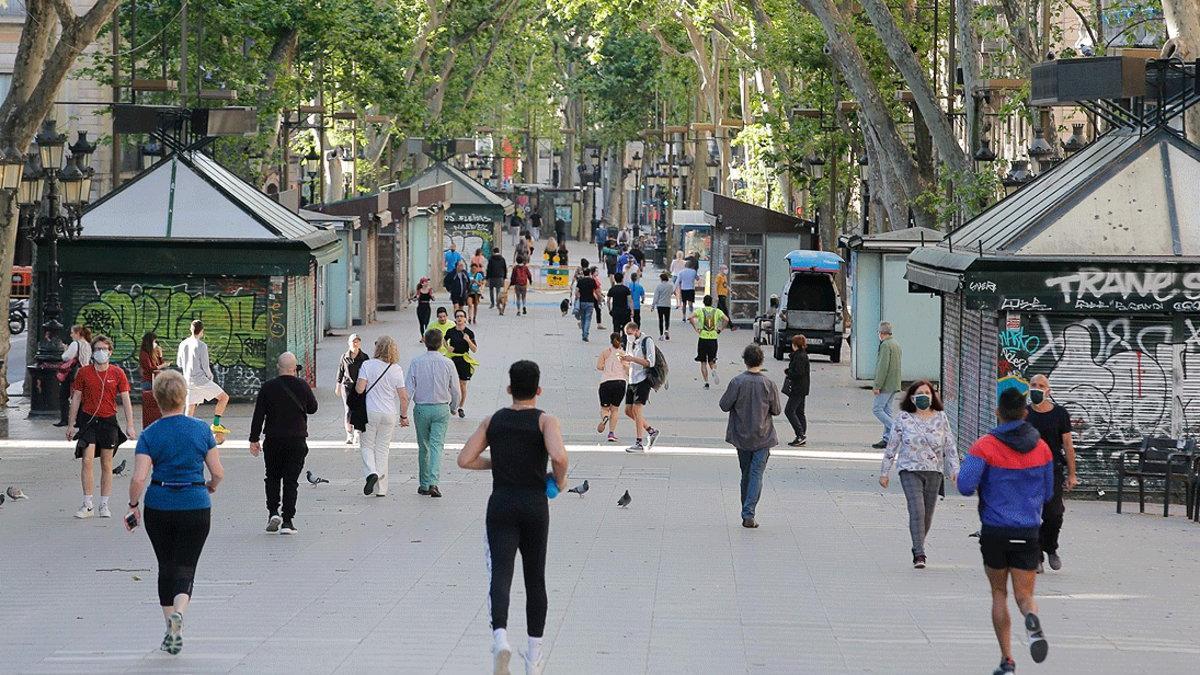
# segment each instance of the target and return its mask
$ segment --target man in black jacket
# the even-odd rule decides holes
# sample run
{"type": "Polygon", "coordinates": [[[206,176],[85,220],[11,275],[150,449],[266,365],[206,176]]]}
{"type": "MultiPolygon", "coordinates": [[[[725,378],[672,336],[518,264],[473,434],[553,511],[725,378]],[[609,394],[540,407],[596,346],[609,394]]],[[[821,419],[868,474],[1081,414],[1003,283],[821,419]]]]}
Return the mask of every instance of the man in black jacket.
{"type": "Polygon", "coordinates": [[[298,481],[307,453],[307,416],[317,412],[318,404],[308,383],[297,376],[298,366],[296,356],[290,352],[285,352],[278,357],[277,365],[279,376],[264,383],[258,394],[253,415],[249,440],[251,455],[256,456],[264,450],[266,497],[269,519],[266,530],[283,534],[297,534],[292,520],[295,515],[298,481]],[[265,422],[265,450],[259,441],[265,422]],[[280,491],[282,483],[282,515],[280,511],[280,491]]]}
{"type": "Polygon", "coordinates": [[[508,270],[506,261],[504,257],[500,252],[498,248],[494,249],[488,261],[486,271],[486,275],[489,291],[489,308],[495,308],[497,299],[497,295],[503,291],[504,283],[508,275],[508,270]]]}

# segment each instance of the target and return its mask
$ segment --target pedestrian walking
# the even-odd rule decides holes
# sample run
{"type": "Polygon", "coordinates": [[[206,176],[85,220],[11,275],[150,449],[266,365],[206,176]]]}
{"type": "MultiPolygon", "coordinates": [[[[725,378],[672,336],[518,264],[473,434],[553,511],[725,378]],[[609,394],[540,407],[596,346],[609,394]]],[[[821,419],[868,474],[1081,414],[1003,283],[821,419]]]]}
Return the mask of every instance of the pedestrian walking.
{"type": "Polygon", "coordinates": [[[686,262],[683,250],[677,250],[669,268],[671,278],[671,282],[675,281],[680,271],[686,267],[686,262]]]}
{"type": "Polygon", "coordinates": [[[730,380],[719,402],[720,409],[729,414],[725,439],[737,450],[741,475],[740,488],[742,525],[746,528],[757,528],[756,508],[760,498],[771,448],[779,444],[772,419],[782,411],[779,392],[774,382],[762,373],[763,353],[759,346],[751,344],[744,349],[742,357],[746,370],[730,380]]]}
{"type": "Polygon", "coordinates": [[[603,259],[603,250],[608,240],[609,234],[609,230],[606,223],[601,221],[594,234],[594,241],[597,247],[597,258],[602,261],[603,259]]]}
{"type": "Polygon", "coordinates": [[[719,385],[719,377],[716,370],[718,350],[718,338],[720,333],[728,323],[728,317],[719,309],[712,307],[713,299],[711,295],[704,295],[703,300],[703,307],[696,309],[693,314],[688,320],[698,334],[696,361],[700,364],[700,370],[705,389],[709,389],[709,375],[711,374],[713,383],[719,385]]]}
{"type": "Polygon", "coordinates": [[[163,417],[146,430],[137,443],[134,468],[129,488],[129,509],[124,526],[130,531],[143,521],[158,563],[157,594],[167,629],[159,650],[177,656],[183,647],[183,618],[192,597],[197,567],[211,524],[211,499],[225,475],[215,437],[208,425],[184,414],[189,386],[184,376],[174,371],[165,371],[155,378],[153,392],[163,417]],[[209,474],[208,481],[203,477],[206,466],[209,474]]]}
{"type": "Polygon", "coordinates": [[[369,358],[361,349],[361,340],[358,334],[351,333],[348,337],[348,348],[339,361],[339,365],[336,377],[335,393],[342,399],[344,411],[344,417],[343,421],[346,434],[345,445],[353,445],[358,443],[360,431],[355,430],[351,422],[348,401],[348,393],[355,386],[361,367],[369,358]]]}
{"type": "Polygon", "coordinates": [[[70,330],[71,342],[66,347],[61,356],[63,362],[56,377],[62,383],[59,390],[60,420],[53,426],[60,427],[67,427],[71,393],[74,380],[81,368],[91,364],[91,345],[92,335],[90,330],[85,326],[77,324],[72,326],[70,330]]]}
{"type": "Polygon", "coordinates": [[[418,283],[416,291],[411,299],[417,301],[417,306],[416,310],[419,330],[419,336],[422,336],[428,327],[430,320],[432,303],[435,299],[431,281],[428,277],[422,277],[418,283]]]}
{"type": "Polygon", "coordinates": [[[540,241],[541,237],[542,216],[539,211],[534,210],[530,215],[529,218],[530,229],[532,233],[532,241],[540,241]]]}
{"type": "Polygon", "coordinates": [[[784,408],[784,414],[793,430],[795,439],[787,444],[792,447],[806,446],[807,424],[805,409],[806,398],[810,390],[810,363],[807,352],[807,339],[802,335],[797,335],[792,338],[792,351],[786,372],[782,393],[788,398],[784,408]]]}
{"type": "Polygon", "coordinates": [[[555,237],[560,245],[564,243],[566,238],[566,222],[560,218],[556,218],[554,223],[555,237]]]}
{"type": "Polygon", "coordinates": [[[463,447],[456,461],[462,469],[491,471],[493,486],[485,517],[487,562],[490,573],[489,604],[491,614],[493,673],[508,673],[512,650],[506,634],[511,586],[517,551],[521,554],[525,587],[527,630],[526,673],[541,675],[544,667],[543,638],[548,604],[545,576],[549,526],[548,493],[555,495],[567,488],[568,459],[559,423],[555,417],[537,408],[537,397],[541,394],[539,368],[533,361],[521,360],[510,365],[508,390],[513,403],[485,418],[463,447]],[[547,459],[552,467],[552,474],[547,474],[547,459]],[[486,449],[490,452],[488,459],[481,455],[486,449]]]}
{"type": "Polygon", "coordinates": [[[470,285],[467,308],[469,315],[469,322],[473,324],[477,323],[478,311],[479,306],[485,281],[483,270],[472,272],[470,278],[470,285]]]}
{"type": "Polygon", "coordinates": [[[257,396],[252,418],[249,440],[251,454],[256,457],[262,452],[264,457],[266,502],[268,513],[267,532],[278,532],[283,535],[296,534],[295,519],[298,482],[308,452],[307,439],[307,416],[317,413],[318,403],[308,383],[299,377],[297,358],[290,352],[283,352],[277,359],[278,376],[264,383],[257,396]],[[265,432],[266,441],[260,444],[260,435],[265,432]]]}
{"type": "Polygon", "coordinates": [[[526,257],[518,257],[512,271],[510,281],[511,286],[514,291],[516,299],[516,312],[518,315],[527,314],[527,298],[528,288],[532,280],[532,274],[526,263],[526,257]]]}
{"type": "Polygon", "coordinates": [[[632,294],[628,286],[623,283],[624,279],[622,273],[618,272],[615,276],[614,280],[607,293],[609,312],[614,327],[623,326],[632,321],[632,304],[631,300],[632,294]]]}
{"type": "Polygon", "coordinates": [[[588,343],[593,310],[595,306],[595,297],[597,293],[597,280],[593,277],[590,269],[584,268],[576,280],[576,305],[580,324],[582,341],[588,343]]]}
{"type": "Polygon", "coordinates": [[[520,239],[520,238],[524,223],[520,216],[515,212],[511,217],[509,223],[509,232],[511,245],[515,247],[520,239]]]}
{"type": "MultiPolygon", "coordinates": [[[[598,266],[591,266],[590,271],[591,275],[595,283],[595,292],[593,296],[593,304],[595,312],[595,327],[600,330],[605,330],[603,323],[603,307],[605,302],[602,287],[602,274],[598,266]]],[[[614,330],[621,331],[621,326],[614,326],[614,330]]]]}
{"type": "Polygon", "coordinates": [[[1026,421],[1026,397],[1016,389],[1007,389],[1000,395],[997,413],[1000,424],[972,446],[962,464],[957,483],[958,491],[967,497],[978,491],[981,526],[979,540],[986,576],[991,587],[992,604],[991,615],[1002,658],[994,675],[1015,672],[1015,663],[1012,657],[1007,591],[1010,578],[1017,605],[1024,619],[1024,626],[1032,658],[1039,663],[1046,659],[1048,646],[1039,617],[1035,598],[1036,568],[1042,556],[1039,545],[1042,512],[1045,504],[1053,499],[1054,485],[1053,454],[1034,426],[1026,421]]]}
{"type": "Polygon", "coordinates": [[[489,259],[486,268],[486,274],[489,291],[489,308],[495,308],[497,303],[497,295],[502,292],[508,275],[507,263],[501,252],[497,249],[495,249],[489,259]]]}
{"type": "Polygon", "coordinates": [[[895,417],[880,469],[879,483],[885,489],[889,486],[891,470],[898,465],[900,478],[907,503],[913,567],[917,569],[924,569],[927,563],[924,543],[931,527],[938,497],[942,492],[944,477],[955,482],[960,468],[953,430],[945,413],[940,398],[929,381],[921,380],[911,383],[900,404],[900,413],[895,417]]]}
{"type": "MultiPolygon", "coordinates": [[[[1052,570],[1060,570],[1062,566],[1061,558],[1058,554],[1059,542],[1065,512],[1064,491],[1072,491],[1078,484],[1076,469],[1076,459],[1070,415],[1066,408],[1053,401],[1049,378],[1043,374],[1036,374],[1030,380],[1028,422],[1038,430],[1040,436],[1050,449],[1054,458],[1054,486],[1052,499],[1044,505],[1039,536],[1040,547],[1052,570]]],[[[1043,563],[1039,561],[1038,574],[1044,571],[1043,563]]]]}
{"type": "Polygon", "coordinates": [[[536,243],[540,238],[540,234],[527,232],[525,234],[524,247],[526,252],[524,256],[527,261],[532,261],[536,243]]]}
{"type": "Polygon", "coordinates": [[[484,272],[487,262],[482,248],[477,248],[474,253],[470,261],[469,272],[473,275],[477,272],[484,272]]]}
{"type": "Polygon", "coordinates": [[[602,374],[598,392],[601,412],[601,420],[597,427],[597,433],[602,433],[608,426],[607,442],[617,442],[618,438],[615,433],[619,411],[626,393],[630,364],[623,360],[622,335],[619,331],[610,334],[610,345],[601,352],[597,361],[596,368],[602,374]]]}
{"type": "Polygon", "coordinates": [[[191,336],[181,342],[178,348],[176,361],[188,383],[188,416],[194,416],[197,406],[215,398],[216,402],[211,428],[219,441],[223,441],[223,436],[229,434],[230,430],[221,424],[221,418],[229,402],[229,396],[214,380],[207,344],[203,341],[204,327],[202,320],[192,320],[190,327],[191,336]]]}
{"type": "Polygon", "coordinates": [[[625,414],[635,423],[635,443],[625,450],[630,453],[643,453],[648,448],[653,446],[660,432],[651,426],[645,416],[644,410],[648,402],[652,384],[649,378],[649,369],[654,368],[656,364],[656,347],[649,335],[643,335],[638,325],[629,321],[624,326],[623,354],[619,357],[629,366],[629,378],[625,396],[625,414]],[[646,444],[642,445],[645,437],[646,444]]]}
{"type": "Polygon", "coordinates": [[[659,337],[664,340],[669,341],[669,329],[672,300],[675,290],[674,284],[670,280],[668,272],[662,271],[659,276],[660,280],[654,291],[653,302],[658,318],[658,327],[659,337]]]}
{"type": "Polygon", "coordinates": [[[444,265],[443,269],[446,274],[450,274],[456,270],[460,262],[464,262],[464,258],[458,250],[455,242],[451,239],[448,249],[444,250],[443,259],[444,265]]]}
{"type": "Polygon", "coordinates": [[[871,446],[881,450],[887,446],[893,423],[892,412],[892,404],[897,393],[901,388],[901,348],[892,335],[893,328],[890,322],[884,321],[879,324],[878,335],[879,341],[876,372],[873,391],[873,413],[883,426],[883,434],[880,441],[871,446]]]}
{"type": "MultiPolygon", "coordinates": [[[[413,417],[418,447],[419,483],[418,494],[438,498],[442,496],[439,486],[440,466],[448,424],[452,411],[460,406],[460,386],[454,363],[440,352],[444,334],[432,328],[425,336],[426,351],[412,359],[408,368],[405,382],[409,397],[413,404],[413,417]]],[[[407,415],[407,409],[401,408],[401,416],[407,415]]]]}
{"type": "Polygon", "coordinates": [[[461,418],[465,417],[464,409],[468,390],[468,384],[478,364],[472,353],[478,350],[474,332],[467,327],[465,313],[460,310],[455,313],[455,326],[446,331],[444,338],[448,357],[453,361],[459,381],[460,393],[457,415],[461,418]]]}
{"type": "Polygon", "coordinates": [[[454,310],[466,309],[471,286],[471,281],[466,269],[466,263],[460,260],[452,272],[448,273],[444,280],[444,284],[450,296],[454,310]]]}
{"type": "Polygon", "coordinates": [[[112,340],[103,335],[96,335],[91,342],[92,363],[80,369],[73,383],[68,415],[67,440],[76,440],[75,457],[81,460],[82,507],[75,513],[75,518],[84,519],[93,517],[93,498],[94,490],[93,461],[96,456],[100,458],[100,481],[101,493],[99,512],[101,518],[112,517],[108,502],[112,488],[112,460],[119,446],[127,439],[136,439],[129,384],[126,374],[120,367],[110,363],[113,346],[112,340]],[[119,397],[126,421],[124,434],[116,418],[116,403],[119,397]]]}
{"type": "Polygon", "coordinates": [[[675,284],[679,298],[679,302],[684,322],[688,321],[694,311],[694,305],[698,272],[697,268],[692,267],[690,258],[676,275],[675,284]]]}
{"type": "Polygon", "coordinates": [[[640,282],[640,273],[634,271],[629,279],[630,299],[632,310],[632,320],[640,326],[641,324],[641,308],[644,302],[646,293],[645,289],[640,282]]]}
{"type": "Polygon", "coordinates": [[[614,277],[619,270],[617,264],[619,252],[614,241],[610,238],[602,249],[602,258],[610,284],[614,282],[614,277]]]}
{"type": "MultiPolygon", "coordinates": [[[[386,496],[388,488],[388,471],[390,444],[398,421],[400,427],[408,427],[408,418],[399,411],[407,410],[407,394],[403,372],[398,364],[399,358],[398,348],[392,337],[384,335],[376,340],[373,357],[361,365],[355,387],[356,392],[365,398],[366,421],[360,428],[360,450],[365,478],[364,495],[386,496]]],[[[439,314],[445,311],[439,307],[439,314]]]]}
{"type": "Polygon", "coordinates": [[[629,252],[630,254],[636,262],[641,271],[646,270],[645,255],[642,249],[638,245],[634,245],[629,252]]]}
{"type": "Polygon", "coordinates": [[[153,332],[148,332],[143,336],[139,350],[139,365],[141,388],[142,418],[142,428],[144,429],[160,418],[161,413],[153,397],[152,386],[153,380],[159,373],[167,368],[162,351],[157,342],[157,335],[153,332]]]}
{"type": "MultiPolygon", "coordinates": [[[[722,265],[714,281],[716,296],[716,307],[728,317],[730,316],[728,266],[722,265]]],[[[730,319],[729,328],[731,332],[737,330],[730,319]]]]}
{"type": "Polygon", "coordinates": [[[569,267],[569,252],[564,241],[560,239],[557,251],[558,261],[558,265],[563,268],[569,267]]]}

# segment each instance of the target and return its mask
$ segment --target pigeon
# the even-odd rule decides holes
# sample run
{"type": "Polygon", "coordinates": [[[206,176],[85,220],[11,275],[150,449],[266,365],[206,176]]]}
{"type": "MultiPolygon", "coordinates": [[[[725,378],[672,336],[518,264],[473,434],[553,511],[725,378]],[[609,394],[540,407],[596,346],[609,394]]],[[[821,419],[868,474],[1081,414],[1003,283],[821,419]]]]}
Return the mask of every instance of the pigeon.
{"type": "Polygon", "coordinates": [[[971,538],[978,538],[981,536],[981,532],[982,531],[978,530],[973,532],[968,535],[971,538]]]}
{"type": "Polygon", "coordinates": [[[0,505],[3,505],[5,498],[3,494],[0,494],[0,505]]]}
{"type": "Polygon", "coordinates": [[[589,484],[586,479],[582,484],[577,486],[570,489],[569,492],[577,494],[582,497],[589,489],[589,484]]]}
{"type": "Polygon", "coordinates": [[[630,495],[628,490],[626,490],[622,497],[618,500],[617,505],[620,507],[625,508],[631,503],[632,499],[630,495]]]}
{"type": "Polygon", "coordinates": [[[118,465],[113,468],[112,473],[114,476],[118,476],[122,475],[127,465],[127,460],[122,460],[118,465]]]}
{"type": "Polygon", "coordinates": [[[9,498],[15,500],[28,499],[21,489],[14,486],[7,487],[6,493],[9,498]]]}
{"type": "Polygon", "coordinates": [[[310,471],[306,471],[306,479],[311,485],[315,486],[321,483],[329,483],[328,479],[317,477],[310,471]]]}

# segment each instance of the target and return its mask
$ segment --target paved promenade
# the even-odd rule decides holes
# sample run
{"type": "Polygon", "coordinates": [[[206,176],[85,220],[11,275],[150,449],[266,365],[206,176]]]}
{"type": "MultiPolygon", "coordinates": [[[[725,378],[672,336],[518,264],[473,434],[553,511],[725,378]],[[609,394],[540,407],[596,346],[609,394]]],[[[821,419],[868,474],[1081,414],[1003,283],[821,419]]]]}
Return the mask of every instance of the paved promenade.
{"type": "MultiPolygon", "coordinates": [[[[736,461],[722,441],[725,422],[715,403],[750,332],[724,333],[721,339],[722,386],[704,392],[694,368],[695,335],[676,320],[676,339],[661,346],[672,364],[671,390],[652,397],[649,414],[664,431],[659,452],[631,457],[596,436],[594,359],[604,342],[580,343],[574,320],[558,316],[558,296],[539,293],[528,317],[480,315],[481,372],[471,386],[467,420],[454,421],[441,479],[445,499],[416,496],[414,439],[410,429],[398,434],[392,456],[393,485],[388,499],[362,497],[357,451],[345,451],[330,380],[345,338],[327,338],[319,353],[320,404],[308,466],[329,485],[301,486],[297,537],[265,535],[261,461],[245,451],[249,409],[239,405],[225,423],[239,431],[222,449],[228,477],[214,498],[213,528],[200,565],[181,656],[159,653],[162,623],[155,593],[155,561],[144,532],[126,533],[118,519],[77,521],[78,470],[57,430],[10,409],[10,439],[0,441],[0,487],[19,485],[33,498],[0,506],[0,672],[33,673],[362,673],[490,673],[482,515],[490,486],[488,475],[457,470],[452,457],[481,416],[504,403],[504,368],[517,357],[532,357],[543,365],[544,408],[563,418],[571,453],[571,482],[591,481],[587,496],[563,495],[551,503],[547,673],[989,673],[998,661],[976,539],[975,500],[950,496],[940,503],[928,545],[930,568],[911,570],[904,500],[897,481],[884,493],[877,486],[878,455],[868,447],[879,431],[869,412],[870,393],[849,382],[848,367],[814,359],[810,448],[771,457],[757,531],[740,528],[736,461]],[[628,510],[615,507],[616,498],[628,488],[634,499],[628,510]]],[[[1200,526],[1178,517],[1114,513],[1111,502],[1071,501],[1063,536],[1064,570],[1039,577],[1038,593],[1051,650],[1047,663],[1037,666],[1018,648],[1019,673],[1191,673],[1198,661],[1200,526]]],[[[415,317],[405,310],[361,331],[367,343],[383,331],[397,335],[409,354],[417,352],[415,317]]],[[[509,627],[514,648],[524,649],[524,594],[518,565],[509,627]]],[[[123,505],[128,477],[117,478],[114,502],[123,505]]],[[[772,377],[781,377],[782,365],[769,359],[772,377]]],[[[617,431],[628,442],[627,421],[617,431]]]]}

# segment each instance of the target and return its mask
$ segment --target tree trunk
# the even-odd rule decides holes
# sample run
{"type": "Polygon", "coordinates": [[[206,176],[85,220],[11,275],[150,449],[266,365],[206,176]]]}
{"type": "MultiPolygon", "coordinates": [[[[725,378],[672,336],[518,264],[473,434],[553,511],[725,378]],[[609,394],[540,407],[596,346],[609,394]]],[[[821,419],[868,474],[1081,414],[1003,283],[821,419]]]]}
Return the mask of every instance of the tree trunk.
{"type": "Polygon", "coordinates": [[[978,119],[976,89],[980,78],[979,41],[972,19],[975,6],[974,0],[955,0],[955,7],[957,18],[957,49],[958,65],[963,75],[963,98],[968,137],[967,154],[972,157],[979,144],[979,134],[980,120],[978,119]]]}
{"type": "MultiPolygon", "coordinates": [[[[1162,3],[1167,26],[1168,37],[1176,39],[1179,55],[1186,61],[1194,61],[1200,57],[1200,4],[1195,0],[1163,0],[1162,3]]],[[[1200,105],[1192,107],[1186,114],[1185,123],[1189,140],[1200,145],[1200,105]]]]}

